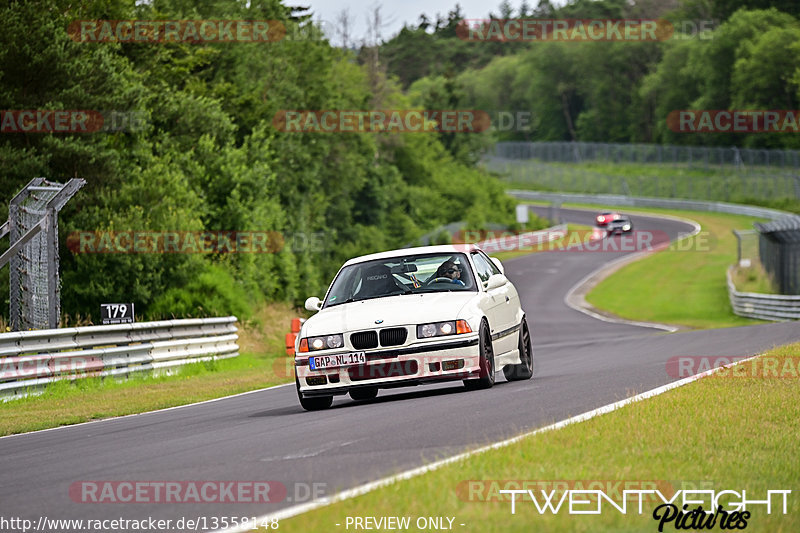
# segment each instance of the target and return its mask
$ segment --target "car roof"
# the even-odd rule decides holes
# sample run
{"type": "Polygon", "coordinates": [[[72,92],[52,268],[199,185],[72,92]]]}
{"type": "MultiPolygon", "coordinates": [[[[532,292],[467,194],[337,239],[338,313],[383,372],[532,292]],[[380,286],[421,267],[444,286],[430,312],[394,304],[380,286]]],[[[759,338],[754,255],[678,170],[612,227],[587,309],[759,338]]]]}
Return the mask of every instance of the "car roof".
{"type": "Polygon", "coordinates": [[[387,259],[395,257],[400,257],[408,255],[427,254],[433,254],[440,253],[444,254],[465,253],[481,249],[474,244],[456,244],[454,245],[440,245],[405,248],[393,250],[370,254],[353,258],[347,261],[343,266],[373,260],[387,259]]]}

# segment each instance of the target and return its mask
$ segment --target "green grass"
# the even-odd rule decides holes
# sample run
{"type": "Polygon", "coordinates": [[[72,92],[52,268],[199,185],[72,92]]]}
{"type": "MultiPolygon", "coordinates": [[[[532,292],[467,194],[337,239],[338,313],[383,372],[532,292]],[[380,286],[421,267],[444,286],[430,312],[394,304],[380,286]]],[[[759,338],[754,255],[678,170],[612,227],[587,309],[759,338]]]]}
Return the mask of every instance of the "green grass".
{"type": "Polygon", "coordinates": [[[284,356],[284,334],[289,331],[289,319],[299,315],[287,304],[274,303],[263,306],[257,312],[256,321],[245,325],[239,332],[240,355],[235,358],[186,365],[178,368],[174,375],[133,374],[127,379],[93,377],[52,383],[40,394],[0,403],[0,436],[167,408],[221,397],[293,381],[291,370],[294,359],[284,356]]]}
{"type": "Polygon", "coordinates": [[[760,262],[756,259],[749,267],[735,266],[731,275],[733,283],[737,290],[741,292],[746,292],[768,294],[779,294],[778,286],[765,270],[760,262]]]}
{"type": "MultiPolygon", "coordinates": [[[[602,515],[569,515],[563,508],[558,514],[539,514],[529,500],[518,500],[516,514],[512,515],[508,498],[496,492],[498,485],[491,485],[492,480],[540,481],[600,481],[604,491],[614,481],[629,481],[634,489],[656,486],[669,498],[673,489],[747,490],[748,500],[769,490],[790,489],[788,514],[764,512],[764,506],[752,507],[746,531],[769,532],[792,532],[800,530],[800,462],[797,457],[800,428],[800,389],[798,382],[800,343],[772,350],[768,355],[793,363],[783,378],[735,377],[707,378],[601,416],[554,431],[540,433],[503,448],[479,454],[424,475],[384,487],[359,497],[334,504],[280,522],[281,532],[345,531],[346,517],[408,516],[412,517],[439,516],[454,517],[454,531],[483,533],[517,531],[578,532],[611,531],[658,531],[658,522],[650,516],[655,504],[645,501],[643,514],[622,514],[605,504],[602,515]],[[486,486],[487,490],[470,492],[469,487],[486,486]]],[[[669,525],[663,531],[675,531],[674,523],[669,525]]]]}

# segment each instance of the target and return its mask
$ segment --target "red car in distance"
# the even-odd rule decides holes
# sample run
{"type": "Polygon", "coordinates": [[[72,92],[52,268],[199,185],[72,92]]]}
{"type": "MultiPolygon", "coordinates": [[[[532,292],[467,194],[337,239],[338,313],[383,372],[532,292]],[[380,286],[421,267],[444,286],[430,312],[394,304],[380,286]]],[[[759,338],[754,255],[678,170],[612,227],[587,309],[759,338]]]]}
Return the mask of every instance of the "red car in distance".
{"type": "Polygon", "coordinates": [[[596,220],[596,225],[602,227],[608,225],[610,222],[618,220],[621,218],[621,214],[616,212],[604,212],[597,215],[596,220]]]}

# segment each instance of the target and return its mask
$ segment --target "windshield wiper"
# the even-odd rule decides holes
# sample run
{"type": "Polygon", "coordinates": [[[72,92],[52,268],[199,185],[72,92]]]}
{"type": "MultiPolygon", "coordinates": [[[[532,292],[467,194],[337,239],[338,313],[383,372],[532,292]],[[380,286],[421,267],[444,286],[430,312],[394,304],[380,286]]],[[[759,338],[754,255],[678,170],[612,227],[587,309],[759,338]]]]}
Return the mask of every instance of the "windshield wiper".
{"type": "Polygon", "coordinates": [[[402,287],[398,286],[398,290],[402,290],[406,292],[399,293],[393,292],[380,295],[367,297],[363,298],[359,298],[351,297],[345,300],[332,303],[325,307],[330,307],[354,302],[380,298],[401,295],[405,295],[414,293],[413,290],[406,287],[402,287]]]}

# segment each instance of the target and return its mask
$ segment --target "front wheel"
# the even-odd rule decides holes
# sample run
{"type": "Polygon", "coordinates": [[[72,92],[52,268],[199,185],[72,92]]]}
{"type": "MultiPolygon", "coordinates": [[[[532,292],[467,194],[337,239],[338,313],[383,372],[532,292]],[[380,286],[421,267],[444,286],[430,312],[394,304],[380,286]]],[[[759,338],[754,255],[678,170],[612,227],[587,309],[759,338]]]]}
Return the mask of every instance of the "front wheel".
{"type": "Polygon", "coordinates": [[[528,325],[525,318],[523,318],[520,329],[520,334],[518,348],[519,350],[521,363],[514,365],[508,365],[503,368],[504,375],[508,381],[525,380],[530,379],[533,375],[533,353],[528,325]]]}
{"type": "Polygon", "coordinates": [[[308,411],[324,410],[332,406],[333,400],[333,396],[323,396],[306,398],[301,395],[299,388],[299,381],[296,376],[296,385],[299,402],[304,409],[308,411]]]}
{"type": "Polygon", "coordinates": [[[485,321],[481,326],[480,335],[480,378],[474,379],[464,380],[464,384],[468,390],[488,389],[494,385],[495,379],[495,372],[494,357],[491,336],[488,325],[485,321]]]}

